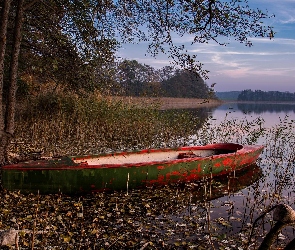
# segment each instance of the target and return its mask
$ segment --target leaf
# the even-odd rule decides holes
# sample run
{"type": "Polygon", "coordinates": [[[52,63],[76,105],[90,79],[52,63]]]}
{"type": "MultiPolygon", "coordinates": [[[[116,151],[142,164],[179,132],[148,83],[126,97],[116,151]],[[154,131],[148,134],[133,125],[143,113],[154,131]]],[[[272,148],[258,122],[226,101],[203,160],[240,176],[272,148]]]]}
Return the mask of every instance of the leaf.
{"type": "Polygon", "coordinates": [[[91,232],[92,235],[97,234],[99,231],[97,229],[93,229],[91,232]]]}
{"type": "Polygon", "coordinates": [[[66,235],[61,235],[62,238],[64,243],[69,243],[71,239],[72,238],[68,235],[64,236],[66,235]]]}
{"type": "Polygon", "coordinates": [[[24,241],[23,244],[24,246],[29,247],[30,244],[28,243],[30,242],[24,241]]]}

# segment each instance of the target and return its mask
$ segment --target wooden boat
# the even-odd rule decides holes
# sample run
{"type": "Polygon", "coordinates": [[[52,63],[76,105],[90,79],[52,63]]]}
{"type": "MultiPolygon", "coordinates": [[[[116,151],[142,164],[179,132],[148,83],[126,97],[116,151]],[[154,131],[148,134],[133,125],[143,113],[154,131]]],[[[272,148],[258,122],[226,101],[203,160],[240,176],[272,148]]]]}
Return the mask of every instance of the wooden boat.
{"type": "Polygon", "coordinates": [[[60,158],[23,162],[17,164],[2,166],[2,188],[9,190],[19,190],[23,193],[57,193],[59,192],[71,194],[90,192],[98,192],[108,190],[122,190],[159,185],[163,185],[171,183],[193,181],[209,176],[221,175],[247,166],[255,162],[264,148],[263,146],[244,146],[237,144],[225,143],[202,146],[183,147],[174,149],[150,149],[133,152],[124,152],[98,155],[80,156],[68,156],[60,158]]]}

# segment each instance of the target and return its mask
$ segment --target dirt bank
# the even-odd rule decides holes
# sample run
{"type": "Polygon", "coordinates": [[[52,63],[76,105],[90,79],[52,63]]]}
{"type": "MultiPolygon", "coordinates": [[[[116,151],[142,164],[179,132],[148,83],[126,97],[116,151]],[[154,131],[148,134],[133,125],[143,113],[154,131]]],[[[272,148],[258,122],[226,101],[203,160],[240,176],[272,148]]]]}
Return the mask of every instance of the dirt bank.
{"type": "Polygon", "coordinates": [[[155,98],[157,97],[108,97],[108,100],[113,101],[122,101],[131,104],[137,105],[141,107],[147,106],[147,105],[159,107],[157,108],[162,109],[176,109],[191,108],[195,108],[213,106],[218,106],[222,104],[222,102],[218,100],[208,99],[186,98],[179,98],[161,97],[155,98]]]}

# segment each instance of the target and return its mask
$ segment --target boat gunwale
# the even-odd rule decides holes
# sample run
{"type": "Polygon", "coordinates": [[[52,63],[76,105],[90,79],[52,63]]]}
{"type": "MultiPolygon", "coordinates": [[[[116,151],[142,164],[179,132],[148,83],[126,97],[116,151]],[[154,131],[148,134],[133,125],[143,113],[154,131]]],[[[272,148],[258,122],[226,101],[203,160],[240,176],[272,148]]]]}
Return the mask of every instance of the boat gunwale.
{"type": "Polygon", "coordinates": [[[146,167],[156,165],[162,165],[183,163],[204,160],[212,159],[212,160],[220,158],[231,157],[239,155],[244,155],[248,153],[258,151],[262,151],[264,147],[263,145],[244,145],[232,143],[217,143],[203,146],[188,146],[176,148],[152,149],[146,149],[138,151],[129,151],[119,152],[97,155],[75,156],[66,156],[61,158],[46,160],[41,160],[22,162],[15,164],[10,165],[2,166],[1,170],[15,170],[26,171],[33,170],[31,171],[40,170],[70,170],[93,169],[118,168],[146,167]],[[139,154],[175,151],[204,150],[219,150],[235,150],[235,152],[227,153],[216,154],[208,156],[204,156],[189,158],[177,159],[158,161],[153,161],[134,163],[106,164],[88,165],[87,160],[99,157],[118,156],[132,154],[139,154]],[[85,159],[85,162],[75,163],[74,160],[77,159],[85,159]]]}

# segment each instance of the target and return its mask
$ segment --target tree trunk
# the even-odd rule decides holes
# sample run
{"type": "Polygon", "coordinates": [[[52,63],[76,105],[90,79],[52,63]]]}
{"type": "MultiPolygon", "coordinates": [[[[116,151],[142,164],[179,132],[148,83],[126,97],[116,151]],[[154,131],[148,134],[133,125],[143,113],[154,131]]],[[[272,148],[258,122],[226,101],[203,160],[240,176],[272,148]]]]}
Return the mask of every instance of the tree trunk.
{"type": "MultiPolygon", "coordinates": [[[[274,226],[265,237],[258,250],[267,250],[271,249],[271,247],[277,236],[281,230],[285,227],[289,225],[294,225],[295,221],[295,212],[289,205],[283,204],[279,204],[274,207],[273,220],[278,222],[274,225],[274,226]]],[[[294,239],[286,246],[285,250],[289,250],[294,249],[295,243],[295,239],[294,239]]]]}
{"type": "Polygon", "coordinates": [[[287,225],[282,222],[278,221],[274,226],[268,233],[265,237],[263,241],[258,249],[259,250],[267,250],[271,249],[271,247],[276,238],[278,234],[278,233],[287,225]]]}
{"type": "Polygon", "coordinates": [[[5,160],[8,161],[8,149],[10,142],[11,138],[14,134],[15,126],[15,119],[16,99],[17,81],[18,65],[18,61],[20,52],[20,48],[22,36],[23,17],[24,11],[24,0],[19,0],[18,3],[14,30],[13,47],[11,61],[10,69],[9,88],[5,118],[5,131],[8,138],[4,146],[5,160]]]}
{"type": "Polygon", "coordinates": [[[16,19],[15,23],[14,38],[14,42],[11,61],[10,70],[10,80],[8,98],[8,105],[6,115],[6,132],[12,135],[13,135],[14,131],[14,117],[15,111],[16,97],[17,83],[18,63],[22,34],[21,34],[23,22],[23,4],[24,0],[19,0],[18,3],[16,19]]]}
{"type": "Polygon", "coordinates": [[[3,93],[4,71],[4,60],[6,48],[7,32],[7,28],[9,16],[9,11],[11,3],[11,0],[4,0],[2,7],[1,19],[0,30],[0,166],[5,160],[5,150],[7,143],[7,137],[5,131],[5,121],[3,105],[3,93]]]}

